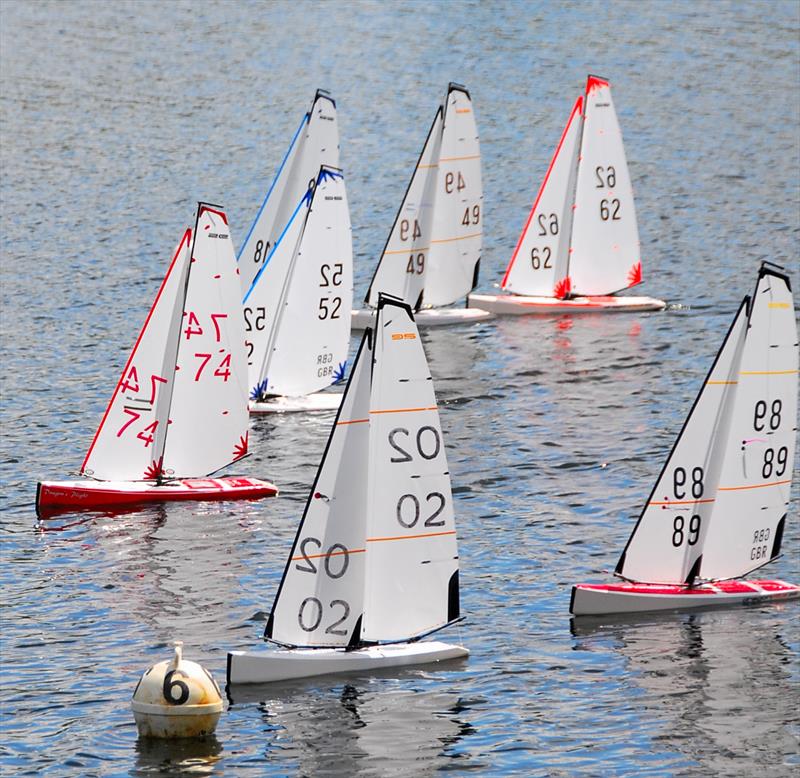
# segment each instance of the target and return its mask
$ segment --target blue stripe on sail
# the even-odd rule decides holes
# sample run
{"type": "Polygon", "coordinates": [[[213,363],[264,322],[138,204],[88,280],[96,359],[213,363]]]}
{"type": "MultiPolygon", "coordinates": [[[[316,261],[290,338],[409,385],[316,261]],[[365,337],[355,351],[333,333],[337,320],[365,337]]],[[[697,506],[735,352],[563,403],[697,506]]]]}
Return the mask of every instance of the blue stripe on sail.
{"type": "Polygon", "coordinates": [[[298,137],[304,126],[310,119],[310,113],[306,113],[293,137],[289,147],[267,192],[255,218],[243,242],[237,255],[237,263],[240,258],[264,209],[273,190],[275,185],[278,180],[298,137]]]}
{"type": "Polygon", "coordinates": [[[281,243],[286,233],[296,217],[301,208],[310,201],[311,191],[310,189],[303,197],[291,216],[276,242],[272,248],[258,272],[255,276],[242,302],[245,304],[275,252],[281,243]]]}

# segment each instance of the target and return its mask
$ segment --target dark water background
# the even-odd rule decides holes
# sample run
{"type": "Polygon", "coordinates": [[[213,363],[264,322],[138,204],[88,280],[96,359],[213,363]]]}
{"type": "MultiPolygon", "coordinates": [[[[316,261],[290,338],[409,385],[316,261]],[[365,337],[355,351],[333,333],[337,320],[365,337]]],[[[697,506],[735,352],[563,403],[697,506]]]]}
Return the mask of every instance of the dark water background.
{"type": "MultiPolygon", "coordinates": [[[[613,565],[741,297],[751,289],[760,259],[786,264],[800,287],[800,7],[796,2],[383,3],[0,2],[0,8],[2,346],[2,723],[0,771],[7,775],[92,776],[165,774],[387,776],[454,774],[784,776],[800,771],[800,604],[669,616],[606,624],[572,634],[567,612],[571,583],[602,578],[613,565]],[[318,86],[332,90],[339,107],[341,147],[354,228],[358,300],[364,292],[434,111],[450,79],[470,87],[482,140],[485,215],[482,289],[499,280],[571,106],[589,71],[611,78],[636,192],[646,280],[641,292],[668,299],[672,309],[660,314],[504,319],[478,326],[429,332],[424,337],[439,399],[458,508],[464,610],[470,615],[459,636],[473,653],[463,664],[372,677],[330,678],[256,691],[227,710],[212,744],[150,747],[138,743],[128,701],[140,671],[169,655],[168,640],[182,638],[186,653],[224,680],[225,651],[255,645],[331,423],[329,417],[254,419],[250,430],[253,455],[238,469],[277,481],[282,497],[258,503],[157,506],[123,515],[65,516],[60,533],[37,529],[33,506],[35,481],[76,471],[175,245],[199,198],[226,205],[235,239],[243,237],[291,135],[318,86]]],[[[785,538],[786,555],[769,569],[774,577],[800,577],[800,526],[795,496],[785,538]]]]}

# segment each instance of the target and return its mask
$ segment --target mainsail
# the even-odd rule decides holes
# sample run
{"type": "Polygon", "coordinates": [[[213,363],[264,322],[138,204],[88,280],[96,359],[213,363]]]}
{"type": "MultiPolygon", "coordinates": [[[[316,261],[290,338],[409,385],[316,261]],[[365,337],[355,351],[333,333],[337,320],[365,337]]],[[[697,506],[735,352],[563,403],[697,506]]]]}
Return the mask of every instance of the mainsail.
{"type": "Polygon", "coordinates": [[[765,265],[761,270],[752,302],[745,345],[740,364],[730,432],[725,448],[719,487],[699,573],[704,578],[716,579],[742,576],[779,556],[790,496],[797,432],[798,370],[798,337],[795,312],[788,276],[765,265]]]}
{"type": "Polygon", "coordinates": [[[254,221],[239,250],[238,258],[242,291],[246,294],[258,272],[270,261],[270,253],[274,248],[290,217],[306,191],[313,186],[321,165],[339,168],[339,147],[338,124],[335,102],[325,90],[317,90],[310,112],[304,115],[254,221]]]}
{"type": "Polygon", "coordinates": [[[452,622],[459,616],[458,557],[449,476],[432,382],[411,309],[401,301],[381,296],[375,329],[367,328],[281,582],[266,630],[266,638],[294,646],[348,646],[413,639],[452,622]]]}
{"type": "Polygon", "coordinates": [[[271,395],[302,396],[322,389],[343,378],[349,342],[353,268],[351,226],[343,175],[340,171],[324,166],[318,170],[315,185],[306,192],[273,250],[269,263],[257,276],[244,298],[244,314],[248,348],[250,398],[258,401],[271,395]]]}

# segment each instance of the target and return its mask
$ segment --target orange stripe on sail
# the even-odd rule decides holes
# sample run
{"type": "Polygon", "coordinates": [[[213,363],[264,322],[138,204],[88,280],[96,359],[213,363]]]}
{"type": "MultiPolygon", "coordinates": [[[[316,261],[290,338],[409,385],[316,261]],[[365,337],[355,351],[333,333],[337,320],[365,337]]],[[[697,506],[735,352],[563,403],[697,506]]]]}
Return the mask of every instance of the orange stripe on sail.
{"type": "Polygon", "coordinates": [[[400,536],[382,537],[366,538],[367,542],[378,542],[402,540],[435,537],[439,536],[454,535],[456,534],[455,530],[448,531],[400,536]]]}
{"type": "Polygon", "coordinates": [[[373,410],[368,411],[371,414],[397,413],[414,412],[429,411],[434,410],[438,410],[437,405],[432,407],[412,408],[395,409],[373,410]]]}
{"type": "Polygon", "coordinates": [[[384,255],[401,254],[411,254],[415,252],[421,252],[429,250],[429,247],[410,247],[405,249],[386,251],[385,250],[384,255]]]}
{"type": "Polygon", "coordinates": [[[458,241],[482,236],[482,232],[467,235],[444,239],[431,240],[431,244],[435,244],[449,242],[458,241]]]}
{"type": "Polygon", "coordinates": [[[363,549],[353,549],[341,551],[308,555],[304,555],[292,557],[290,561],[300,561],[328,557],[359,553],[364,553],[366,549],[362,548],[363,549]]]}
{"type": "Polygon", "coordinates": [[[792,370],[772,371],[741,371],[739,375],[793,375],[798,373],[797,369],[792,370]]]}
{"type": "Polygon", "coordinates": [[[440,158],[440,163],[443,162],[458,161],[476,159],[480,159],[480,154],[476,155],[472,155],[455,157],[444,158],[440,158]]]}
{"type": "Polygon", "coordinates": [[[709,385],[734,385],[738,384],[738,381],[731,381],[715,380],[711,380],[706,382],[708,386],[709,385]]]}
{"type": "Polygon", "coordinates": [[[720,491],[749,490],[774,486],[791,483],[791,479],[761,484],[729,487],[718,487],[719,492],[720,491]]]}
{"type": "Polygon", "coordinates": [[[715,502],[715,498],[709,498],[707,499],[688,500],[680,501],[677,500],[673,501],[651,501],[649,505],[657,506],[678,505],[687,505],[711,503],[715,502]]]}
{"type": "Polygon", "coordinates": [[[357,419],[341,421],[337,421],[337,426],[342,425],[357,424],[362,423],[366,423],[370,420],[367,418],[363,419],[357,419]]]}

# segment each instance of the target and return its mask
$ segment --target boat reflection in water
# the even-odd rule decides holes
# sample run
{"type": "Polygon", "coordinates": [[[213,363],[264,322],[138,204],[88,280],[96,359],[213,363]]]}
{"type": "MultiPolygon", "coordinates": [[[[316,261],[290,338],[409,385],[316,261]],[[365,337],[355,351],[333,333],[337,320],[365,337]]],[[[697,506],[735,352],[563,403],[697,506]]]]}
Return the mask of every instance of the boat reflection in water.
{"type": "Polygon", "coordinates": [[[701,611],[679,616],[655,614],[626,621],[624,616],[573,619],[574,650],[607,655],[609,669],[622,659],[623,668],[605,674],[604,681],[617,686],[608,690],[611,697],[625,698],[646,725],[651,740],[657,743],[659,752],[672,750],[705,775],[742,775],[742,764],[762,764],[767,774],[782,774],[797,757],[797,742],[792,730],[797,721],[797,696],[784,693],[792,684],[793,653],[790,647],[799,637],[796,603],[722,611],[701,611]]]}
{"type": "MultiPolygon", "coordinates": [[[[472,733],[472,727],[461,716],[467,708],[457,691],[435,691],[427,681],[429,675],[418,670],[401,671],[396,670],[357,677],[330,687],[298,682],[227,686],[231,706],[228,716],[236,716],[239,705],[257,702],[262,716],[266,759],[273,752],[280,752],[282,760],[295,760],[295,772],[301,775],[356,775],[361,774],[414,775],[414,763],[431,765],[448,756],[458,760],[459,767],[477,767],[465,753],[457,753],[457,744],[472,733]]],[[[450,664],[455,678],[460,670],[457,659],[450,664]]],[[[437,681],[442,681],[442,674],[436,672],[437,681]]]]}

